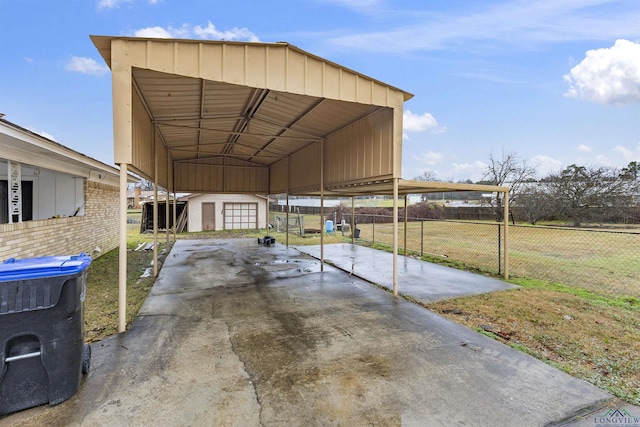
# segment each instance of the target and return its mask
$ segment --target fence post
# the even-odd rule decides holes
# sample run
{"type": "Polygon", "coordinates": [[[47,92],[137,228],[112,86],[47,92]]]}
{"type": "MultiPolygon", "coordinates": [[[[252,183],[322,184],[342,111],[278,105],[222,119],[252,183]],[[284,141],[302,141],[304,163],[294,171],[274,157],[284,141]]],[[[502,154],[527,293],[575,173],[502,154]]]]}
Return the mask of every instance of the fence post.
{"type": "Polygon", "coordinates": [[[375,217],[372,217],[372,243],[375,243],[375,217]]]}
{"type": "Polygon", "coordinates": [[[420,256],[422,259],[423,253],[424,235],[424,220],[425,219],[421,220],[421,235],[420,252],[420,256]]]}
{"type": "Polygon", "coordinates": [[[501,252],[501,229],[502,225],[500,224],[497,225],[498,229],[498,274],[501,274],[501,263],[502,259],[501,252]]]}

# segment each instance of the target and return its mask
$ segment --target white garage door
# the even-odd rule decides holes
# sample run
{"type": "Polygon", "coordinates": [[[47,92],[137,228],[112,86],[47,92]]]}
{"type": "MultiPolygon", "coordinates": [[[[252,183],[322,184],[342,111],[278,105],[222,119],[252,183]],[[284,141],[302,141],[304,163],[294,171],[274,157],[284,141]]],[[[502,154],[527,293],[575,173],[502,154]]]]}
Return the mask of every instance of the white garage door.
{"type": "Polygon", "coordinates": [[[224,203],[224,230],[243,229],[257,229],[257,203],[224,203]]]}

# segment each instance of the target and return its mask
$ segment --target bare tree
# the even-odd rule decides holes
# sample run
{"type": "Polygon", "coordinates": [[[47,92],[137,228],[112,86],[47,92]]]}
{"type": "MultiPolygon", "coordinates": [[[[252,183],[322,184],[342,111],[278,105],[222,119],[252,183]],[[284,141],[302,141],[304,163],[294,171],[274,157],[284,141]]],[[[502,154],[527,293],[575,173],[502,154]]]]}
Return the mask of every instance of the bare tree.
{"type": "MultiPolygon", "coordinates": [[[[535,167],[528,164],[527,160],[520,157],[514,152],[508,152],[502,151],[502,158],[495,158],[492,152],[490,155],[489,161],[483,177],[483,181],[491,185],[503,186],[508,185],[510,189],[509,194],[509,203],[513,202],[520,193],[523,184],[534,179],[536,175],[535,167]]],[[[492,205],[496,213],[498,221],[502,220],[503,210],[503,206],[502,193],[497,192],[492,200],[492,205]]]]}
{"type": "Polygon", "coordinates": [[[418,181],[429,182],[433,182],[440,181],[437,177],[436,173],[432,171],[428,170],[425,170],[422,174],[414,178],[418,181]]]}
{"type": "Polygon", "coordinates": [[[573,220],[574,226],[578,226],[584,221],[605,219],[609,216],[625,211],[633,204],[633,196],[637,188],[637,180],[627,178],[629,174],[621,173],[618,169],[606,167],[588,167],[572,164],[557,174],[553,174],[546,178],[548,191],[554,202],[554,210],[557,215],[573,220]]]}
{"type": "Polygon", "coordinates": [[[517,205],[520,211],[525,217],[527,222],[534,225],[540,220],[549,216],[552,211],[552,200],[545,188],[538,185],[538,182],[522,190],[517,199],[517,205]]]}
{"type": "MultiPolygon", "coordinates": [[[[440,181],[437,177],[436,173],[432,171],[428,170],[425,170],[422,174],[414,178],[416,181],[427,182],[435,182],[440,181]]],[[[430,195],[430,194],[424,192],[421,196],[422,201],[427,201],[430,195]]],[[[440,194],[442,193],[438,193],[436,194],[440,194]]],[[[432,196],[434,193],[431,194],[432,196]]]]}

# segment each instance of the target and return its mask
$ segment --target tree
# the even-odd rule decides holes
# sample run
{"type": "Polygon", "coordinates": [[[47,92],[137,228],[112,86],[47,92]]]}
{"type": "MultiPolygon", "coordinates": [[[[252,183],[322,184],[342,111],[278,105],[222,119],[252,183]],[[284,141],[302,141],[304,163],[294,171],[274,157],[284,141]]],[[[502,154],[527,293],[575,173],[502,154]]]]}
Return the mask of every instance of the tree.
{"type": "Polygon", "coordinates": [[[533,225],[535,225],[538,221],[547,217],[551,213],[552,205],[552,201],[546,190],[537,183],[535,183],[518,195],[517,202],[520,211],[524,214],[526,221],[533,225]]]}
{"type": "MultiPolygon", "coordinates": [[[[502,158],[494,158],[493,153],[490,154],[489,163],[486,168],[483,180],[491,185],[503,186],[508,185],[510,189],[509,194],[509,202],[513,203],[518,196],[523,184],[528,181],[532,181],[536,174],[535,168],[529,165],[526,159],[522,159],[514,152],[508,152],[502,151],[502,158]]],[[[497,192],[492,201],[492,205],[496,213],[498,221],[502,221],[503,209],[503,193],[497,192]]]]}
{"type": "Polygon", "coordinates": [[[429,182],[440,181],[437,177],[436,173],[432,171],[426,170],[422,173],[422,174],[414,178],[417,181],[429,182]]]}
{"type": "MultiPolygon", "coordinates": [[[[416,181],[427,182],[435,182],[440,181],[437,177],[436,173],[432,171],[426,170],[422,173],[422,174],[416,177],[415,178],[416,181]]],[[[426,193],[422,193],[421,196],[422,201],[424,201],[428,200],[430,194],[426,193]]],[[[437,193],[435,194],[439,194],[441,193],[437,193]]]]}
{"type": "Polygon", "coordinates": [[[549,176],[545,181],[550,195],[554,201],[554,212],[558,215],[572,220],[575,227],[586,221],[601,220],[627,210],[632,204],[633,195],[637,186],[637,182],[629,178],[622,172],[614,168],[604,167],[588,167],[572,164],[560,172],[549,176]]]}
{"type": "Polygon", "coordinates": [[[620,174],[621,178],[636,181],[640,180],[640,165],[637,161],[633,161],[628,164],[628,166],[622,169],[620,174]]]}

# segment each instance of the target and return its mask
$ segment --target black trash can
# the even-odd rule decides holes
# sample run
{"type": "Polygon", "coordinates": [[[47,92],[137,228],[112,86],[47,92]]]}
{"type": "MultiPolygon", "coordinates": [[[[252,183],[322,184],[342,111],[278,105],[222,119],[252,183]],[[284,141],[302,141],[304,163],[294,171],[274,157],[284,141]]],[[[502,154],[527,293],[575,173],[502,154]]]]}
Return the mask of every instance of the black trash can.
{"type": "Polygon", "coordinates": [[[82,254],[73,256],[31,258],[18,260],[10,259],[0,265],[0,377],[0,416],[46,403],[53,405],[63,402],[76,393],[84,373],[88,372],[90,360],[90,347],[84,344],[84,305],[87,270],[91,262],[90,256],[82,254]]]}
{"type": "Polygon", "coordinates": [[[356,228],[355,227],[354,234],[354,238],[360,238],[360,229],[356,228]]]}

